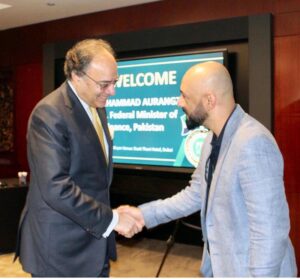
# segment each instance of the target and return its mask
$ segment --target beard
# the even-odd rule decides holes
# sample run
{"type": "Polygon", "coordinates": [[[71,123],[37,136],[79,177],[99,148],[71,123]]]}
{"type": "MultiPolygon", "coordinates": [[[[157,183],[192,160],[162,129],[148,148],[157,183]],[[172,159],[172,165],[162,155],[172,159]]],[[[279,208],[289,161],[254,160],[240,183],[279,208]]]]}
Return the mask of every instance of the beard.
{"type": "Polygon", "coordinates": [[[188,129],[191,130],[192,130],[202,125],[208,117],[208,113],[204,111],[204,109],[200,107],[197,107],[197,108],[194,112],[189,115],[187,113],[185,109],[183,107],[183,110],[186,115],[186,124],[188,129]]]}

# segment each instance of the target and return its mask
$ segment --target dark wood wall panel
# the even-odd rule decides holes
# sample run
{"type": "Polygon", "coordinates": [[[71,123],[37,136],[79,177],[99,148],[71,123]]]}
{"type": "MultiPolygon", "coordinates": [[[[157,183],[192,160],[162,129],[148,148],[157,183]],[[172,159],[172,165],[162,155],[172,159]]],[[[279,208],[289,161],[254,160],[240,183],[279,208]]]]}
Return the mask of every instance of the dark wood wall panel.
{"type": "Polygon", "coordinates": [[[300,11],[294,11],[296,12],[291,12],[280,14],[276,16],[275,25],[275,33],[274,31],[275,36],[290,36],[300,34],[300,11]]]}
{"type": "Polygon", "coordinates": [[[278,17],[277,25],[278,35],[282,36],[274,38],[274,88],[275,124],[275,136],[284,157],[285,169],[285,182],[288,201],[289,202],[291,222],[291,237],[295,246],[298,268],[300,265],[300,189],[300,147],[299,143],[300,127],[300,91],[299,87],[300,65],[300,37],[299,20],[296,18],[299,17],[299,11],[294,13],[281,14],[278,17]],[[290,17],[288,22],[283,19],[290,17]]]}
{"type": "Polygon", "coordinates": [[[274,98],[275,112],[275,136],[282,151],[285,162],[285,171],[286,191],[292,193],[300,193],[300,147],[299,142],[300,120],[300,89],[298,81],[300,74],[300,35],[296,36],[275,38],[274,48],[276,60],[275,59],[274,76],[275,94],[274,98]]]}
{"type": "Polygon", "coordinates": [[[292,193],[288,192],[287,194],[287,198],[289,203],[290,212],[291,226],[291,231],[290,235],[296,252],[298,271],[298,278],[299,276],[299,258],[300,244],[299,240],[300,230],[300,212],[299,208],[300,200],[300,193],[292,193]]]}
{"type": "Polygon", "coordinates": [[[293,11],[300,11],[300,9],[299,0],[276,0],[275,3],[276,13],[285,13],[293,11]]]}
{"type": "Polygon", "coordinates": [[[95,36],[109,34],[119,32],[125,32],[174,25],[225,18],[250,15],[272,12],[275,6],[275,0],[254,1],[250,0],[236,1],[238,0],[209,0],[211,1],[195,0],[165,0],[160,2],[109,11],[69,18],[57,21],[50,22],[45,24],[45,35],[48,42],[53,42],[63,40],[68,40],[89,36],[95,36]]]}
{"type": "MultiPolygon", "coordinates": [[[[285,163],[285,183],[288,200],[291,210],[291,236],[296,249],[298,266],[300,267],[300,197],[299,183],[300,179],[299,144],[298,140],[300,132],[299,122],[300,106],[300,92],[299,88],[300,66],[300,0],[294,0],[192,0],[166,0],[153,3],[65,19],[0,32],[0,67],[9,66],[16,70],[15,74],[16,80],[16,105],[17,121],[16,136],[18,140],[18,146],[16,146],[16,163],[24,170],[27,166],[25,154],[25,128],[27,124],[28,115],[36,103],[42,96],[42,54],[43,44],[55,42],[75,40],[86,37],[141,30],[167,26],[258,14],[269,13],[274,14],[274,102],[274,130],[275,136],[282,151],[285,163]]],[[[5,168],[0,166],[0,177],[11,173],[5,168]]]]}
{"type": "Polygon", "coordinates": [[[26,141],[27,123],[32,109],[35,104],[41,99],[42,83],[42,69],[41,64],[27,64],[23,65],[18,65],[16,68],[16,92],[18,93],[15,98],[15,104],[16,108],[15,115],[16,123],[19,123],[16,126],[16,132],[18,136],[16,138],[17,153],[19,170],[28,170],[28,165],[26,157],[26,141]],[[26,101],[30,97],[30,103],[26,101]]]}
{"type": "Polygon", "coordinates": [[[300,31],[298,35],[290,36],[276,37],[274,41],[274,95],[275,117],[275,136],[283,155],[285,166],[285,177],[284,175],[287,196],[290,208],[291,226],[291,237],[295,246],[298,266],[300,262],[300,147],[299,143],[300,129],[300,89],[299,85],[300,69],[300,31]]]}

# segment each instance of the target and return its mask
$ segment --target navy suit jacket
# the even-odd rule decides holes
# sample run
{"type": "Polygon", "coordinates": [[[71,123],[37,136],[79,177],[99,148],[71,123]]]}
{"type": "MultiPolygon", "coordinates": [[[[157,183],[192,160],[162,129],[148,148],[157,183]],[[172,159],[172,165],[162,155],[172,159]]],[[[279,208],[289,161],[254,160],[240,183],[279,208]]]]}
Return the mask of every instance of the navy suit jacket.
{"type": "Polygon", "coordinates": [[[99,114],[109,146],[109,164],[107,165],[101,145],[95,130],[85,110],[69,85],[65,82],[56,90],[40,101],[34,109],[29,120],[27,137],[28,151],[28,159],[30,167],[30,184],[26,204],[21,217],[19,232],[20,237],[16,255],[20,257],[20,261],[25,271],[43,276],[52,277],[99,276],[106,257],[116,258],[115,242],[113,232],[107,239],[102,237],[112,219],[112,211],[110,207],[109,190],[112,179],[112,143],[107,124],[105,109],[98,109],[99,114]]]}

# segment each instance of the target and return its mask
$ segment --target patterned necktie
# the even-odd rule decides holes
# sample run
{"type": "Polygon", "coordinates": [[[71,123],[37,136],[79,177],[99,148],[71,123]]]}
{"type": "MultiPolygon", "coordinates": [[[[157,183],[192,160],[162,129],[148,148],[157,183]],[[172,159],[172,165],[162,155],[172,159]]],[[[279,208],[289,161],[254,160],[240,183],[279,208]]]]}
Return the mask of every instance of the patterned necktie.
{"type": "Polygon", "coordinates": [[[98,114],[96,109],[94,107],[90,107],[90,110],[92,114],[92,121],[97,134],[101,144],[105,157],[107,164],[108,162],[108,161],[105,144],[104,141],[103,128],[101,122],[101,121],[98,114]]]}

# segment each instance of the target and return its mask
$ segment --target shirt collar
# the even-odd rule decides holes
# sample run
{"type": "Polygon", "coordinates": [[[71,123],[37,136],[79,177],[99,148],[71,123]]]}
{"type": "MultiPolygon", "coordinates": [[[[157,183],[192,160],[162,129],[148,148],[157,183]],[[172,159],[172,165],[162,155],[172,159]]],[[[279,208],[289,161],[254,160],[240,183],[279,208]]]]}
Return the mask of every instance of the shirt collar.
{"type": "Polygon", "coordinates": [[[76,96],[79,100],[82,105],[86,111],[89,111],[89,106],[84,100],[80,98],[75,88],[70,80],[67,80],[68,85],[70,86],[76,96]]]}

